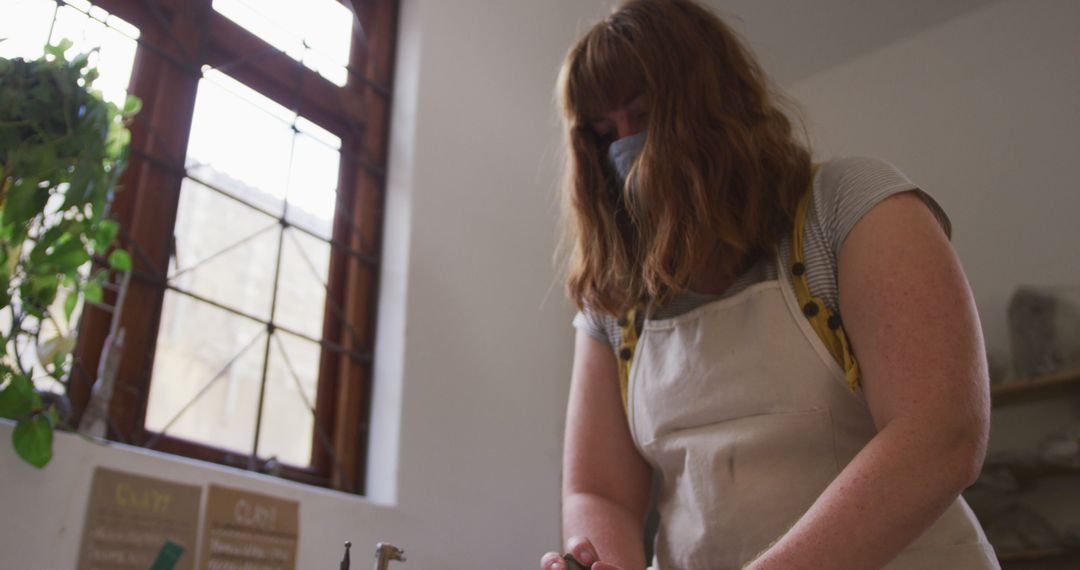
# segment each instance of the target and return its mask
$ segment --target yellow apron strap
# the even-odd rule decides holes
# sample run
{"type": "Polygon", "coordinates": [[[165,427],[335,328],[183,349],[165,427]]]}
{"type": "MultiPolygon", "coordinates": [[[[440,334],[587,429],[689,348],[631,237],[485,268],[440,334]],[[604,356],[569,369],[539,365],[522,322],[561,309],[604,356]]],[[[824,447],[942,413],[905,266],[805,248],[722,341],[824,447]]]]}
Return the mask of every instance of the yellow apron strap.
{"type": "MultiPolygon", "coordinates": [[[[839,315],[834,313],[822,300],[812,295],[809,289],[806,273],[803,238],[806,218],[812,194],[812,184],[800,201],[796,212],[792,243],[792,265],[790,269],[793,276],[795,294],[804,313],[817,334],[844,372],[848,386],[854,393],[859,386],[859,371],[858,364],[851,349],[839,315]]],[[[812,165],[812,179],[817,170],[819,165],[812,165]]]]}
{"type": "MultiPolygon", "coordinates": [[[[814,330],[845,373],[847,384],[854,393],[859,388],[859,368],[838,315],[832,312],[824,302],[811,294],[808,286],[804,256],[803,235],[812,192],[812,182],[800,201],[796,212],[792,243],[792,265],[790,269],[793,276],[795,294],[814,330]]],[[[638,339],[636,324],[637,310],[632,309],[619,319],[621,334],[621,343],[617,351],[619,384],[624,410],[628,410],[628,382],[638,339]]],[[[812,167],[812,180],[818,169],[815,163],[812,167]]]]}
{"type": "Polygon", "coordinates": [[[619,384],[624,410],[628,412],[628,381],[638,338],[636,324],[637,309],[631,309],[617,321],[621,330],[621,344],[617,351],[619,384]]]}

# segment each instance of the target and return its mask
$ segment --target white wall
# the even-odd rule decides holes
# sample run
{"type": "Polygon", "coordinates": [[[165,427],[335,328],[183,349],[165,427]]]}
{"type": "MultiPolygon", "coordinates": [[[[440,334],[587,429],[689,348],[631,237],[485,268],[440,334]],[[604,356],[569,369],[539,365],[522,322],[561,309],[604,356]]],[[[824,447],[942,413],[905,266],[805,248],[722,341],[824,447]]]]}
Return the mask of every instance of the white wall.
{"type": "MultiPolygon", "coordinates": [[[[1006,314],[1009,297],[1018,285],[1080,285],[1080,183],[1076,174],[1080,127],[1080,2],[1069,0],[1001,0],[787,87],[805,107],[819,159],[840,155],[872,155],[892,161],[918,185],[936,197],[954,222],[953,242],[973,288],[989,347],[1000,356],[1010,353],[1006,314]]],[[[990,451],[1033,449],[1047,435],[1080,424],[1080,397],[993,410],[990,451]]],[[[1045,481],[1024,497],[1062,529],[1080,530],[1080,512],[1075,477],[1045,481]]]]}
{"type": "Polygon", "coordinates": [[[939,199],[954,223],[954,243],[971,281],[989,345],[1002,352],[1008,349],[1005,309],[1012,291],[1021,284],[1050,285],[1080,283],[1080,267],[1076,254],[1080,238],[1080,185],[1074,172],[1080,145],[1080,37],[1076,33],[1080,4],[1072,0],[1011,0],[997,2],[788,87],[805,106],[820,158],[855,154],[881,157],[894,163],[916,183],[939,199]]]}
{"type": "MultiPolygon", "coordinates": [[[[60,433],[53,463],[41,472],[20,463],[6,443],[0,446],[0,505],[0,568],[74,568],[93,467],[100,465],[196,484],[219,483],[301,500],[300,569],[335,568],[345,539],[354,542],[354,567],[364,567],[377,540],[405,547],[409,561],[401,568],[450,569],[533,567],[543,552],[558,546],[558,497],[561,438],[572,351],[571,311],[555,281],[551,260],[555,237],[559,131],[552,105],[553,84],[561,58],[583,24],[602,11],[601,2],[510,0],[403,0],[388,198],[386,250],[377,353],[371,499],[363,499],[120,446],[105,448],[60,433]]],[[[10,441],[10,424],[0,424],[0,441],[10,441]]]]}

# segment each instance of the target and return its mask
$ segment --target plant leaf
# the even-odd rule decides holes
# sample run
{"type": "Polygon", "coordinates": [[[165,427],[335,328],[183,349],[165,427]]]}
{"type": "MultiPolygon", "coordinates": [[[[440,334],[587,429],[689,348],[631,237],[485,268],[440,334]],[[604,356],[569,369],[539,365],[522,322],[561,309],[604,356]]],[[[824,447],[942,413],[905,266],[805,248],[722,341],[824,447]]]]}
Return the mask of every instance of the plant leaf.
{"type": "Polygon", "coordinates": [[[87,300],[94,303],[101,303],[103,296],[102,288],[101,284],[93,281],[85,283],[84,293],[87,300]]]}
{"type": "Polygon", "coordinates": [[[0,265],[0,309],[7,307],[11,301],[11,294],[9,290],[11,284],[10,281],[10,274],[5,264],[0,265]]]}
{"type": "Polygon", "coordinates": [[[70,323],[72,315],[78,303],[78,295],[76,291],[68,291],[65,298],[64,307],[65,322],[70,323]]]}
{"type": "Polygon", "coordinates": [[[0,417],[11,419],[18,419],[32,412],[34,390],[33,386],[25,376],[15,373],[6,387],[0,390],[0,417]]]}
{"type": "Polygon", "coordinates": [[[66,38],[64,38],[54,45],[47,45],[44,49],[45,53],[53,56],[58,59],[64,59],[65,52],[73,46],[73,42],[66,38]]]}
{"type": "MultiPolygon", "coordinates": [[[[29,220],[37,215],[44,206],[48,196],[47,190],[41,190],[32,181],[25,179],[19,179],[7,193],[4,208],[4,222],[22,226],[29,220]]],[[[20,237],[25,236],[25,228],[17,232],[20,237]]]]}
{"type": "Polygon", "coordinates": [[[96,228],[94,238],[96,247],[98,251],[103,250],[116,239],[119,229],[119,225],[116,221],[107,219],[101,221],[96,228]]]}
{"type": "Polygon", "coordinates": [[[30,299],[25,299],[28,301],[34,300],[41,308],[46,308],[51,305],[55,299],[58,288],[59,279],[55,273],[44,275],[31,275],[29,281],[32,291],[30,299]]]}
{"type": "Polygon", "coordinates": [[[42,468],[49,463],[52,457],[53,428],[48,418],[43,414],[38,414],[31,418],[18,421],[12,437],[14,446],[19,456],[28,463],[38,468],[42,468]]]}
{"type": "Polygon", "coordinates": [[[142,100],[133,95],[128,95],[125,102],[122,112],[122,116],[129,117],[135,115],[142,109],[142,100]]]}
{"type": "Polygon", "coordinates": [[[89,260],[90,257],[77,234],[67,234],[71,238],[58,245],[46,259],[59,271],[65,273],[76,270],[89,260]]]}
{"type": "Polygon", "coordinates": [[[109,262],[111,267],[117,270],[126,272],[132,270],[132,262],[130,256],[125,250],[117,249],[112,252],[109,257],[109,262]]]}

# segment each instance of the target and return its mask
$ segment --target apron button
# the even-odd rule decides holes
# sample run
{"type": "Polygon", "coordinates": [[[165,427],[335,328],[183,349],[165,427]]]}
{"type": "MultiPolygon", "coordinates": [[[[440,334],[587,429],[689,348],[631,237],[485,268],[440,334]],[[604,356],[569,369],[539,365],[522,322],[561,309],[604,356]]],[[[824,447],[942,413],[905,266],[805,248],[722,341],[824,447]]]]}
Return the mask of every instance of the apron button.
{"type": "Polygon", "coordinates": [[[621,327],[626,327],[628,324],[628,319],[625,317],[620,317],[617,321],[618,326],[621,327]]]}
{"type": "Polygon", "coordinates": [[[808,302],[803,308],[804,315],[808,317],[813,317],[818,314],[819,308],[816,302],[808,302]]]}
{"type": "Polygon", "coordinates": [[[828,325],[831,330],[838,330],[842,325],[841,319],[840,319],[839,315],[834,314],[829,317],[828,321],[828,325]]]}
{"type": "Polygon", "coordinates": [[[801,262],[796,262],[792,267],[792,271],[795,276],[802,276],[806,271],[805,265],[801,262]]]}
{"type": "Polygon", "coordinates": [[[619,353],[620,358],[624,360],[629,360],[633,357],[633,352],[631,348],[623,346],[619,353]]]}

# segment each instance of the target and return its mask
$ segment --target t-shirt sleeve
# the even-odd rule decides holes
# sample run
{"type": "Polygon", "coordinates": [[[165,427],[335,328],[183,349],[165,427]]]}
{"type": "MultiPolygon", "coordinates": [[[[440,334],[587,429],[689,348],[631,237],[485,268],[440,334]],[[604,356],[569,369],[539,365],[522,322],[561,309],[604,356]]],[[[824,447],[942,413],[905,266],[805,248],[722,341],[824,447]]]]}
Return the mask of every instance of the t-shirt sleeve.
{"type": "Polygon", "coordinates": [[[574,327],[585,332],[596,339],[611,347],[612,343],[608,336],[605,326],[600,315],[587,308],[577,312],[572,322],[574,327]]]}
{"type": "Polygon", "coordinates": [[[840,248],[847,236],[861,218],[880,202],[895,194],[913,190],[929,208],[947,235],[951,238],[952,229],[950,220],[936,200],[929,194],[918,187],[893,165],[885,160],[866,157],[850,157],[831,161],[821,173],[822,178],[820,187],[823,191],[817,198],[816,208],[825,215],[821,216],[823,233],[834,256],[838,257],[840,248]]]}

